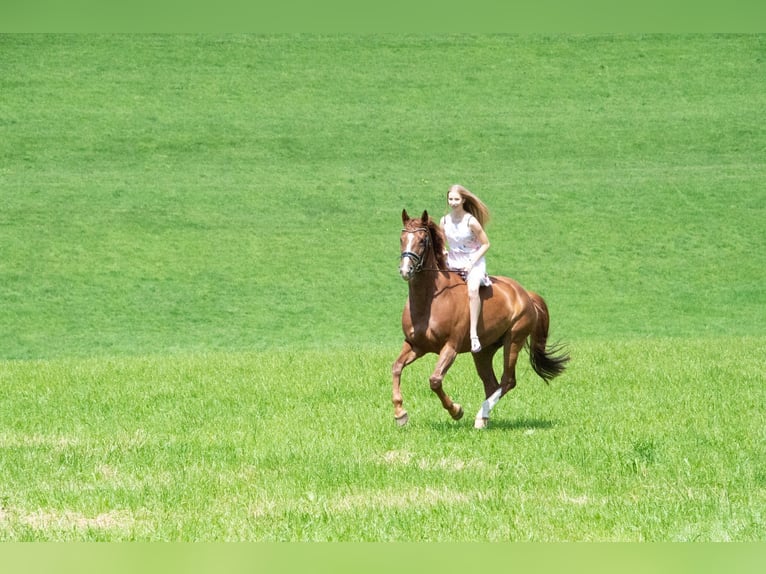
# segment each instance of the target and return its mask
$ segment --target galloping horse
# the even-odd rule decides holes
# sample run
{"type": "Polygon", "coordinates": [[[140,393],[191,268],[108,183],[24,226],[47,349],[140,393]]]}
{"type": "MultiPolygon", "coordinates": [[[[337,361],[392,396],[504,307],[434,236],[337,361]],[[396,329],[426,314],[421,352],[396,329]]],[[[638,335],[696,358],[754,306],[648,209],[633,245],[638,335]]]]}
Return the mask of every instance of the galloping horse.
{"type": "MultiPolygon", "coordinates": [[[[409,296],[402,315],[402,327],[405,340],[401,351],[393,366],[393,394],[394,416],[400,426],[406,425],[409,417],[404,408],[400,385],[402,372],[405,367],[427,353],[435,353],[440,356],[430,380],[430,386],[453,419],[460,420],[464,410],[443,391],[442,382],[457,355],[470,351],[469,326],[469,308],[467,287],[462,277],[453,270],[448,269],[444,252],[445,240],[440,228],[424,211],[420,219],[411,219],[405,209],[402,213],[403,228],[401,238],[400,276],[409,283],[409,296]]],[[[490,412],[500,399],[516,385],[515,368],[519,352],[527,345],[532,368],[546,382],[563,372],[570,357],[557,348],[548,348],[549,313],[545,301],[538,294],[528,291],[513,279],[493,276],[491,286],[481,287],[482,312],[479,322],[479,335],[484,347],[479,353],[473,354],[476,369],[484,385],[485,399],[475,418],[475,428],[486,428],[490,412]],[[502,347],[504,351],[504,367],[500,383],[496,378],[493,367],[493,356],[502,347]]]]}

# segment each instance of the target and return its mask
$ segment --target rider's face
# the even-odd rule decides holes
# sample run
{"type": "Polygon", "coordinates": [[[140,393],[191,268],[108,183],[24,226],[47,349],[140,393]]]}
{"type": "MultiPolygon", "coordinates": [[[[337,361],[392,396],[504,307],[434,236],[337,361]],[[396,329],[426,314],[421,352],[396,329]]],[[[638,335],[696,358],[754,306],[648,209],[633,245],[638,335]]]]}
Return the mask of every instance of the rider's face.
{"type": "Polygon", "coordinates": [[[462,197],[459,192],[455,191],[450,191],[447,198],[450,209],[454,209],[458,208],[462,205],[464,201],[462,197]]]}

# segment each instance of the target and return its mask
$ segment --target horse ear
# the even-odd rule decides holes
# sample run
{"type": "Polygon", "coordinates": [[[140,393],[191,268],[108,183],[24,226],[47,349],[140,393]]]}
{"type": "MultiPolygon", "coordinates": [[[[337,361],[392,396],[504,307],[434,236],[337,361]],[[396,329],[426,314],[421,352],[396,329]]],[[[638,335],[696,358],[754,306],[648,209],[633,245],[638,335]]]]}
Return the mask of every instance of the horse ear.
{"type": "Polygon", "coordinates": [[[424,210],[424,211],[421,218],[422,223],[427,225],[429,221],[429,216],[427,210],[424,210]]]}
{"type": "Polygon", "coordinates": [[[402,218],[403,224],[406,224],[410,219],[410,218],[406,210],[407,209],[403,209],[402,214],[402,218]]]}

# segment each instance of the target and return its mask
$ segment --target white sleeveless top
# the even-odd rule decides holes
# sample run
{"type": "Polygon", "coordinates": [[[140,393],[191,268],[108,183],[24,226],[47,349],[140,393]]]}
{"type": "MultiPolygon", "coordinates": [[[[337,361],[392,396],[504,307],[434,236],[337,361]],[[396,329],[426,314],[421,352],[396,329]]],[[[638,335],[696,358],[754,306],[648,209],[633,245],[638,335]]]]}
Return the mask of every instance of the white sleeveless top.
{"type": "Polygon", "coordinates": [[[443,216],[442,223],[449,247],[449,252],[462,259],[466,256],[469,256],[477,251],[481,245],[470,227],[469,223],[473,217],[471,214],[466,214],[459,223],[454,223],[451,216],[443,216]]]}
{"type": "MultiPolygon", "coordinates": [[[[473,216],[467,213],[460,222],[454,223],[451,216],[447,215],[442,218],[442,227],[448,243],[448,267],[455,269],[462,269],[468,264],[471,256],[481,247],[481,243],[475,235],[469,224],[473,216]]],[[[483,255],[479,260],[474,263],[472,270],[466,279],[469,284],[476,282],[481,285],[486,286],[492,284],[486,272],[486,261],[483,255]]]]}

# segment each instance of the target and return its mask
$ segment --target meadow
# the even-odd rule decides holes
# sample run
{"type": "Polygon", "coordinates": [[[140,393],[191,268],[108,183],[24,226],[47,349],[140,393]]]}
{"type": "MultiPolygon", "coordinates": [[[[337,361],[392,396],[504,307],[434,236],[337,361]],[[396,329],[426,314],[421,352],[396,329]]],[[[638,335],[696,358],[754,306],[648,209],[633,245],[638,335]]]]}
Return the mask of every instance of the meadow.
{"type": "MultiPolygon", "coordinates": [[[[0,541],[762,541],[766,540],[765,284],[766,148],[766,37],[762,35],[1,35],[0,42],[0,541]],[[553,339],[567,344],[573,360],[564,375],[545,386],[522,357],[518,388],[498,404],[487,431],[472,430],[472,415],[452,422],[427,386],[435,357],[425,358],[405,370],[403,393],[411,424],[399,429],[392,420],[390,368],[402,342],[399,319],[408,288],[397,274],[400,211],[444,213],[446,189],[456,181],[478,193],[491,209],[489,272],[514,277],[549,301],[553,339]]],[[[469,356],[460,357],[445,381],[446,390],[473,415],[484,397],[469,356]]]]}

